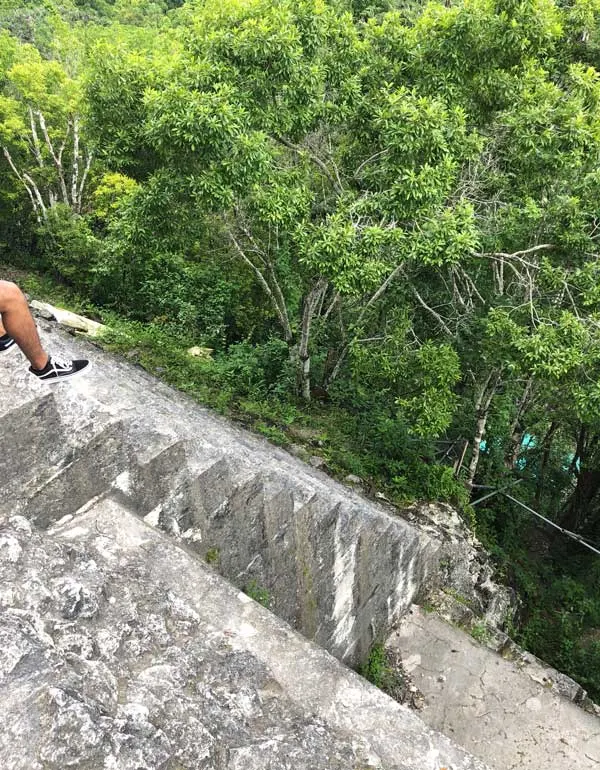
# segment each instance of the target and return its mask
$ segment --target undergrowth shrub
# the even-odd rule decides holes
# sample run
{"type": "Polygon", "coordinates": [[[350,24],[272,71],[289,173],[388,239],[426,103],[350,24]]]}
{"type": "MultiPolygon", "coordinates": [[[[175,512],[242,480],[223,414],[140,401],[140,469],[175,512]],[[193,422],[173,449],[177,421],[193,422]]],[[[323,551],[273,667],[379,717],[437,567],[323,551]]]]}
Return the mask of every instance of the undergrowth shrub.
{"type": "Polygon", "coordinates": [[[102,245],[100,240],[94,235],[86,219],[73,213],[66,205],[58,204],[48,211],[48,220],[38,228],[38,266],[52,273],[61,280],[72,286],[78,291],[90,294],[93,286],[94,274],[100,259],[102,245]]]}

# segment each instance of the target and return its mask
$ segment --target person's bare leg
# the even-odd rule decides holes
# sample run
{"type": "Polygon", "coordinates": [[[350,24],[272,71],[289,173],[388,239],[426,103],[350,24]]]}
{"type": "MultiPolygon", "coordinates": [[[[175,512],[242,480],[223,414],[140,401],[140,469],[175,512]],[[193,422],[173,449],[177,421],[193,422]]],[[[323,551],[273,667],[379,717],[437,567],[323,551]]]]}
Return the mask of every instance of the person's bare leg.
{"type": "Polygon", "coordinates": [[[8,334],[12,337],[35,369],[43,369],[47,364],[49,357],[42,347],[34,320],[29,310],[26,299],[18,287],[13,283],[5,281],[0,281],[0,312],[2,319],[0,326],[8,334]]]}
{"type": "Polygon", "coordinates": [[[0,337],[4,336],[6,334],[6,330],[3,325],[2,322],[1,315],[0,317],[0,337]]]}

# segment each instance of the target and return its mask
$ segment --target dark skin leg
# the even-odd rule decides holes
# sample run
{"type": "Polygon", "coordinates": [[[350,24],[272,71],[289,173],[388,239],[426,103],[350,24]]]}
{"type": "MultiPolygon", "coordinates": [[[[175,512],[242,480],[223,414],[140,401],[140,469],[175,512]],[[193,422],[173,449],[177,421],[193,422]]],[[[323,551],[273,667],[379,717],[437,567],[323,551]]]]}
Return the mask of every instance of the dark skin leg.
{"type": "Polygon", "coordinates": [[[0,335],[9,334],[15,341],[35,369],[43,369],[48,361],[48,355],[42,347],[34,320],[29,310],[26,299],[18,287],[13,283],[5,281],[0,281],[0,335]]]}

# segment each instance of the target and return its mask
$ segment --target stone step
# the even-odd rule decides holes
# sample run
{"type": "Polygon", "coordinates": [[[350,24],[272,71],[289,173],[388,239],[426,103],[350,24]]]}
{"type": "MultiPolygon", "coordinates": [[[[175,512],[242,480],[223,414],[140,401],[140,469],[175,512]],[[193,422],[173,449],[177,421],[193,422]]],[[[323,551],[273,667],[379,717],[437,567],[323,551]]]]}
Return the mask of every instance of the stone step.
{"type": "Polygon", "coordinates": [[[177,479],[186,470],[187,460],[187,442],[183,440],[169,436],[163,436],[159,446],[154,436],[152,442],[148,442],[142,451],[136,451],[136,467],[132,483],[137,497],[144,508],[152,508],[167,497],[171,491],[177,484],[177,479]]]}
{"type": "MultiPolygon", "coordinates": [[[[236,586],[266,592],[271,608],[310,638],[352,666],[363,661],[373,640],[380,637],[436,575],[441,554],[451,560],[454,542],[442,552],[447,535],[412,524],[280,450],[228,423],[135,367],[70,338],[51,333],[42,335],[49,350],[66,357],[90,356],[94,368],[88,375],[52,388],[0,361],[0,371],[13,395],[11,409],[25,409],[5,426],[34,436],[49,454],[34,402],[43,402],[42,415],[60,438],[56,462],[43,469],[50,455],[40,451],[39,464],[42,472],[21,485],[22,477],[14,475],[13,494],[0,510],[12,514],[19,507],[41,527],[60,521],[59,532],[83,533],[93,512],[103,514],[94,525],[101,540],[93,541],[108,565],[123,559],[123,548],[133,558],[128,575],[142,591],[147,580],[143,558],[135,549],[146,549],[147,537],[171,555],[173,547],[206,574],[197,557],[210,561],[236,586]],[[135,532],[132,543],[118,538],[135,532]],[[114,553],[111,537],[122,544],[114,553]],[[146,523],[157,529],[150,538],[146,523]],[[172,535],[170,545],[160,529],[172,535]],[[131,525],[134,512],[140,521],[131,525]]],[[[370,760],[370,748],[362,767],[422,767],[426,770],[454,767],[427,737],[417,720],[410,742],[396,741],[393,761],[370,760]]],[[[291,658],[285,653],[298,682],[294,683],[282,669],[273,680],[299,689],[293,700],[310,711],[312,699],[338,681],[338,668],[324,668],[305,682],[297,663],[308,648],[297,646],[291,658]]],[[[286,767],[288,753],[263,764],[246,742],[241,754],[211,755],[197,768],[253,767],[244,763],[245,750],[258,767],[286,767]]],[[[80,589],[64,583],[65,597],[72,596],[71,609],[64,610],[70,634],[78,638],[82,619],[94,609],[80,589]]],[[[112,626],[126,629],[115,650],[132,638],[141,659],[147,654],[136,633],[137,614],[121,603],[120,614],[111,615],[112,626]]],[[[296,638],[278,622],[258,628],[252,649],[266,665],[273,650],[269,634],[296,638]]],[[[144,751],[151,751],[155,733],[149,731],[135,759],[104,765],[91,758],[85,766],[128,770],[161,765],[145,764],[144,751]]],[[[321,713],[363,711],[363,689],[359,689],[346,701],[333,699],[321,713]]],[[[186,592],[188,580],[201,593],[210,590],[173,556],[182,571],[173,584],[186,592]]],[[[389,711],[373,728],[376,734],[392,733],[398,712],[390,700],[389,711]]],[[[46,594],[42,577],[25,581],[35,598],[46,594]]],[[[44,759],[41,766],[71,767],[67,754],[62,760],[44,759]]],[[[334,752],[329,765],[321,756],[305,767],[337,767],[334,752]]],[[[361,718],[343,735],[343,745],[364,726],[361,718]]],[[[157,628],[170,627],[156,607],[152,612],[157,628]]],[[[46,726],[51,724],[54,705],[41,709],[46,726]]],[[[15,459],[26,457],[27,444],[16,446],[15,459]]],[[[358,755],[341,753],[348,768],[358,755]]],[[[10,539],[4,547],[13,555],[19,551],[10,539]]],[[[165,768],[181,770],[177,757],[165,768]]],[[[148,549],[150,570],[157,545],[148,549]]],[[[12,592],[0,585],[0,598],[12,592]]]]}
{"type": "MultiPolygon", "coordinates": [[[[115,479],[129,468],[131,454],[127,441],[127,429],[120,420],[107,425],[84,446],[73,451],[69,461],[62,465],[54,474],[32,489],[30,485],[22,489],[18,496],[14,495],[10,503],[12,513],[18,513],[26,517],[39,528],[45,528],[64,516],[73,514],[92,499],[106,493],[112,486],[115,479]]],[[[2,507],[7,508],[6,500],[2,507]]]]}
{"type": "Polygon", "coordinates": [[[61,502],[61,483],[65,490],[72,491],[73,509],[86,502],[90,488],[95,489],[123,463],[128,462],[123,444],[125,434],[121,421],[95,404],[88,404],[86,409],[66,411],[56,394],[65,384],[52,389],[42,383],[26,381],[22,387],[17,387],[9,380],[0,409],[0,439],[3,449],[0,459],[0,475],[3,481],[3,493],[0,505],[1,510],[25,510],[53,521],[52,500],[61,502]]]}
{"type": "Polygon", "coordinates": [[[115,768],[122,770],[293,770],[443,770],[484,770],[484,765],[423,724],[410,710],[400,706],[229,584],[173,541],[109,497],[101,500],[70,522],[40,533],[23,517],[0,518],[0,705],[3,727],[0,733],[0,766],[16,770],[115,768]]]}
{"type": "Polygon", "coordinates": [[[353,667],[364,661],[374,640],[387,630],[413,601],[424,576],[417,572],[430,541],[419,538],[404,522],[386,517],[365,518],[363,510],[352,508],[339,499],[334,505],[316,493],[306,501],[306,491],[276,473],[256,473],[251,465],[235,463],[236,457],[200,454],[189,441],[172,441],[163,435],[159,450],[153,435],[153,449],[137,450],[137,458],[125,486],[127,504],[153,525],[186,542],[190,548],[239,588],[261,591],[268,599],[269,607],[286,621],[353,667]]]}
{"type": "Polygon", "coordinates": [[[0,472],[4,500],[14,491],[34,480],[37,476],[47,474],[50,468],[57,468],[69,454],[69,444],[52,394],[36,394],[26,400],[14,398],[15,394],[7,393],[3,388],[0,403],[0,443],[2,450],[0,457],[0,472]]]}
{"type": "Polygon", "coordinates": [[[208,462],[206,467],[189,479],[177,493],[153,512],[148,521],[187,541],[190,547],[237,587],[262,591],[273,611],[348,664],[355,667],[365,659],[374,640],[382,636],[410,605],[425,578],[420,570],[429,541],[421,539],[402,522],[386,518],[365,519],[363,512],[338,501],[330,508],[330,503],[316,495],[304,503],[293,484],[283,484],[276,475],[253,474],[248,468],[239,467],[233,472],[229,458],[208,462]]]}
{"type": "Polygon", "coordinates": [[[419,537],[401,520],[388,517],[365,517],[361,510],[342,502],[328,510],[316,496],[296,512],[295,538],[297,545],[297,566],[298,626],[308,638],[313,639],[349,665],[355,666],[365,660],[372,644],[386,634],[408,608],[425,584],[428,566],[431,562],[430,542],[419,537]]]}
{"type": "MultiPolygon", "coordinates": [[[[404,617],[398,629],[388,640],[388,649],[398,652],[402,665],[423,697],[419,716],[433,728],[444,732],[497,770],[512,768],[527,770],[549,767],[559,767],[571,770],[590,770],[600,764],[600,722],[596,716],[587,713],[562,695],[565,677],[523,651],[516,657],[509,648],[499,655],[460,628],[449,624],[436,614],[415,606],[404,617]]],[[[475,634],[484,642],[487,631],[482,625],[475,634]]]]}
{"type": "Polygon", "coordinates": [[[130,470],[127,477],[119,480],[119,485],[129,499],[128,503],[143,517],[158,509],[171,495],[175,494],[188,469],[188,451],[187,442],[172,436],[151,432],[134,437],[136,446],[131,446],[131,457],[130,470]]]}
{"type": "Polygon", "coordinates": [[[210,536],[209,522],[217,517],[226,504],[237,484],[249,476],[240,471],[238,476],[232,468],[229,458],[214,452],[195,452],[188,454],[184,469],[168,495],[158,504],[151,517],[153,524],[176,537],[189,540],[198,554],[204,557],[207,551],[217,546],[210,536]]]}

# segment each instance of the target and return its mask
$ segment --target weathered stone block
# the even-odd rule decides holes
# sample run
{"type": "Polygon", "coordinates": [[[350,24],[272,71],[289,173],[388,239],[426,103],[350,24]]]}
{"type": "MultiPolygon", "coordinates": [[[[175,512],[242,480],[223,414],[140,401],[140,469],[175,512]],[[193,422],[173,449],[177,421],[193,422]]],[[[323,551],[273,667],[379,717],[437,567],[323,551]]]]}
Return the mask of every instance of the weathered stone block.
{"type": "Polygon", "coordinates": [[[0,561],[0,680],[0,766],[9,770],[101,770],[365,770],[372,767],[381,770],[485,770],[483,765],[422,724],[412,713],[395,703],[201,564],[171,539],[146,524],[108,497],[73,521],[44,532],[36,531],[23,518],[0,519],[0,537],[18,544],[13,561],[0,561]],[[34,597],[25,587],[37,583],[47,586],[47,594],[34,597]]]}

